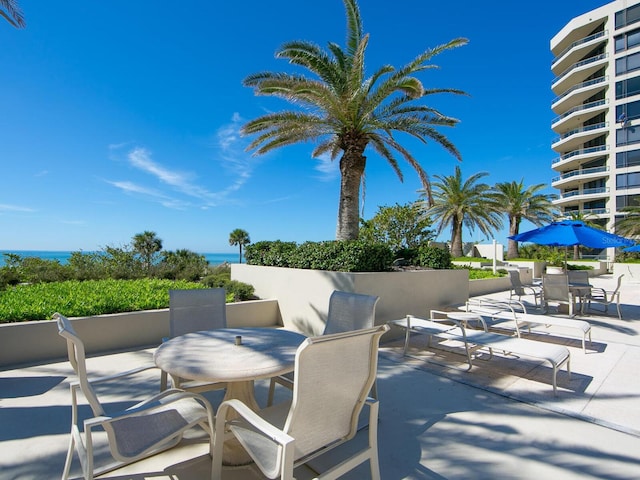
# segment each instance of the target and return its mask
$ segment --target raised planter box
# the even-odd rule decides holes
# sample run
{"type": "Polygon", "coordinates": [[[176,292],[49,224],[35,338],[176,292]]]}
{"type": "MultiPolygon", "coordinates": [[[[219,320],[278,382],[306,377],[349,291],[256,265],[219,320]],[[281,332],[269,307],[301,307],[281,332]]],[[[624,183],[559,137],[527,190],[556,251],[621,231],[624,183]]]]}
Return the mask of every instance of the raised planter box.
{"type": "MultiPolygon", "coordinates": [[[[76,318],[72,319],[73,325],[83,340],[87,353],[92,354],[118,350],[159,345],[162,338],[169,336],[169,309],[144,311],[76,318]]],[[[55,322],[47,320],[4,324],[0,324],[0,368],[18,365],[66,358],[66,342],[57,334],[57,326],[55,322]]],[[[282,325],[277,299],[271,299],[227,304],[227,322],[229,327],[276,327],[282,325]]]]}
{"type": "Polygon", "coordinates": [[[376,323],[381,324],[390,320],[402,318],[409,314],[423,317],[429,314],[429,309],[437,309],[453,304],[463,303],[469,298],[469,287],[468,272],[464,270],[427,270],[396,272],[359,272],[355,273],[259,266],[242,264],[231,264],[231,278],[254,286],[256,295],[262,298],[277,298],[284,327],[308,335],[317,335],[322,333],[327,313],[329,297],[334,290],[375,295],[380,297],[376,310],[376,323]]]}

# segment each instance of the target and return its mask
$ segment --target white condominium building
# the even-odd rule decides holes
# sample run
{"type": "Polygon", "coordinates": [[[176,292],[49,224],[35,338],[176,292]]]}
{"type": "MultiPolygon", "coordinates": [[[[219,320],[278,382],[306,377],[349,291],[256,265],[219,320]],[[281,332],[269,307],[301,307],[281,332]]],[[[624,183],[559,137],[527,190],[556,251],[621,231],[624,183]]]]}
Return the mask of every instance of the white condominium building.
{"type": "Polygon", "coordinates": [[[551,186],[559,190],[559,197],[554,203],[567,215],[578,213],[613,232],[616,220],[623,215],[619,210],[626,206],[640,206],[640,0],[617,0],[571,20],[550,42],[553,59],[551,68],[554,75],[552,89],[555,96],[551,106],[556,116],[552,122],[552,128],[557,135],[551,146],[557,154],[552,166],[555,173],[551,186]]]}

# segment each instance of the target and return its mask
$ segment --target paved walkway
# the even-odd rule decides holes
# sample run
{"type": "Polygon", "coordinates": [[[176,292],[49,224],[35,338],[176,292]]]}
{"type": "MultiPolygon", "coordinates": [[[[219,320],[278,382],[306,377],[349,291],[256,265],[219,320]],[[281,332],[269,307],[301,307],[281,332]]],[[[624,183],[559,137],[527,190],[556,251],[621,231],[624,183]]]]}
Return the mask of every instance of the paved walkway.
{"type": "MultiPolygon", "coordinates": [[[[558,377],[559,393],[553,397],[548,366],[498,357],[477,361],[469,373],[462,355],[434,350],[424,351],[424,338],[412,338],[411,356],[404,357],[397,341],[381,345],[378,388],[381,401],[379,429],[380,465],[383,479],[493,479],[588,478],[631,479],[640,477],[640,382],[636,373],[640,358],[640,285],[623,285],[623,321],[614,316],[591,315],[583,317],[593,325],[593,345],[583,354],[579,341],[558,332],[538,332],[539,339],[566,344],[572,353],[572,379],[562,373],[558,377]]],[[[67,361],[0,372],[0,479],[58,479],[64,463],[70,419],[68,382],[72,372],[67,361]]],[[[181,447],[103,477],[113,479],[208,479],[209,463],[206,444],[197,435],[181,447]]],[[[89,358],[89,370],[99,375],[121,371],[151,360],[152,349],[89,358]]],[[[107,403],[123,405],[123,399],[140,398],[158,390],[159,376],[151,371],[129,385],[110,388],[101,398],[107,403]]],[[[262,478],[247,467],[225,471],[225,479],[262,478]]],[[[342,478],[369,479],[366,467],[362,466],[342,478]]],[[[257,382],[257,398],[262,405],[266,400],[266,382],[257,382]]],[[[298,480],[314,478],[310,470],[304,468],[296,470],[298,480]]],[[[613,280],[607,276],[594,279],[594,285],[612,286],[613,280]]],[[[219,401],[220,391],[208,394],[214,402],[219,401]]],[[[98,444],[102,458],[107,455],[103,444],[98,444]]],[[[72,470],[79,475],[77,456],[72,470]]],[[[277,389],[281,399],[288,393],[283,389],[277,389]]],[[[363,430],[355,440],[362,441],[363,430]]]]}

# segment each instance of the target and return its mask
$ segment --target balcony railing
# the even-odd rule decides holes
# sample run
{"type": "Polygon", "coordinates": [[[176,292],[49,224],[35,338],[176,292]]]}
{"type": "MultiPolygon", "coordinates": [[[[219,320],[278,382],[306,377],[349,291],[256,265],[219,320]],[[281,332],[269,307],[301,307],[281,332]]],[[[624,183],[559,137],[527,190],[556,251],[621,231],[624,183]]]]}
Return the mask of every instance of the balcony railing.
{"type": "Polygon", "coordinates": [[[573,92],[577,90],[601,83],[608,81],[608,76],[601,77],[580,83],[573,86],[561,94],[555,97],[552,102],[552,105],[556,103],[560,100],[571,94],[573,92]]]}
{"type": "Polygon", "coordinates": [[[572,108],[560,115],[556,117],[552,120],[552,125],[565,118],[577,112],[582,111],[604,105],[608,104],[608,99],[599,100],[585,104],[576,106],[572,108]]]}
{"type": "Polygon", "coordinates": [[[573,70],[579,67],[593,63],[607,58],[609,54],[605,53],[580,61],[574,64],[568,68],[563,72],[552,80],[552,85],[556,84],[560,80],[568,74],[573,70]]]}
{"type": "Polygon", "coordinates": [[[610,209],[606,208],[594,208],[592,209],[584,209],[580,210],[580,214],[586,215],[590,214],[595,215],[608,214],[610,209]]]}
{"type": "Polygon", "coordinates": [[[571,136],[576,134],[604,128],[608,126],[608,122],[601,122],[601,123],[590,125],[584,126],[567,132],[555,138],[551,143],[554,144],[571,136]]]}
{"type": "Polygon", "coordinates": [[[608,145],[600,145],[602,146],[597,146],[584,149],[575,150],[568,153],[554,160],[551,165],[553,165],[570,158],[579,155],[584,155],[597,152],[604,151],[608,149],[608,145]]]}
{"type": "Polygon", "coordinates": [[[561,194],[560,198],[564,199],[566,198],[570,198],[575,196],[586,195],[605,193],[609,192],[609,187],[601,187],[599,188],[593,188],[577,190],[561,194]]]}
{"type": "Polygon", "coordinates": [[[554,58],[551,62],[552,66],[568,52],[575,47],[605,36],[609,33],[606,29],[605,31],[598,32],[579,40],[575,41],[554,58]]]}
{"type": "Polygon", "coordinates": [[[585,175],[593,173],[605,172],[609,170],[609,167],[605,166],[595,167],[584,169],[574,170],[563,174],[552,179],[552,184],[560,180],[568,179],[569,178],[580,175],[585,175]]]}

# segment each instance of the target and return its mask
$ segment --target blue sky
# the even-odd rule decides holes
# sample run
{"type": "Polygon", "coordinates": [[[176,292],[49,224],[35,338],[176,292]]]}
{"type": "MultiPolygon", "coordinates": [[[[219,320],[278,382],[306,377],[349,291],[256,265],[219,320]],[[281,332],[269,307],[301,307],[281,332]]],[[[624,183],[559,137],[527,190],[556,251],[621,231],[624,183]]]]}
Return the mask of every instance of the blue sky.
{"type": "MultiPolygon", "coordinates": [[[[248,231],[252,240],[320,241],[334,239],[339,189],[338,164],[311,158],[312,145],[290,146],[257,158],[244,150],[250,140],[238,134],[243,122],[269,112],[291,108],[282,100],[256,96],[241,83],[246,76],[263,70],[292,72],[287,62],[273,58],[275,50],[287,40],[310,40],[324,47],[330,40],[344,45],[345,29],[344,7],[340,0],[307,1],[289,0],[226,2],[191,0],[185,2],[112,0],[108,2],[20,0],[28,28],[19,31],[0,19],[0,241],[0,250],[90,250],[127,244],[137,232],[155,230],[167,250],[185,248],[198,252],[232,252],[228,234],[237,227],[248,231]]],[[[552,177],[551,82],[549,40],[572,18],[607,3],[601,0],[517,2],[509,0],[448,2],[360,0],[365,32],[371,36],[366,57],[369,73],[386,63],[400,67],[423,51],[458,37],[468,37],[469,45],[445,52],[432,60],[439,68],[420,75],[426,87],[458,88],[470,95],[430,97],[429,104],[462,121],[455,128],[441,130],[461,150],[463,177],[485,170],[487,183],[525,179],[525,184],[549,183],[552,177]]],[[[408,164],[400,164],[405,178],[402,184],[386,162],[368,151],[364,218],[371,218],[380,206],[417,200],[420,180],[408,164]]],[[[438,145],[405,143],[431,176],[452,174],[457,161],[438,145]]],[[[465,241],[485,240],[478,231],[465,234],[465,241]]],[[[496,240],[506,242],[506,230],[496,233],[496,240]]]]}

